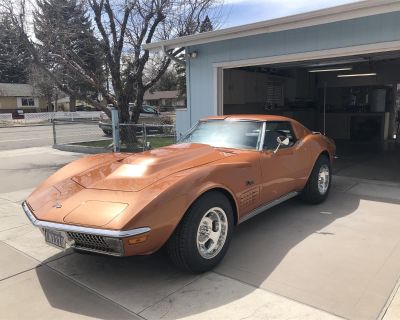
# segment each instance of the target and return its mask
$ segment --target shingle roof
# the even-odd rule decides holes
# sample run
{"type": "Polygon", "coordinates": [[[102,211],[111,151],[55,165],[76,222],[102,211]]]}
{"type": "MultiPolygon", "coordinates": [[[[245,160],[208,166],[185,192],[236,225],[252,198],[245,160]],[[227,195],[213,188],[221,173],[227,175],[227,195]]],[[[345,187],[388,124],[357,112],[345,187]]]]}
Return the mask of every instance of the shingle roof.
{"type": "Polygon", "coordinates": [[[39,94],[38,90],[35,90],[34,87],[28,84],[20,84],[4,83],[0,83],[0,96],[7,97],[27,97],[38,96],[39,94]]]}

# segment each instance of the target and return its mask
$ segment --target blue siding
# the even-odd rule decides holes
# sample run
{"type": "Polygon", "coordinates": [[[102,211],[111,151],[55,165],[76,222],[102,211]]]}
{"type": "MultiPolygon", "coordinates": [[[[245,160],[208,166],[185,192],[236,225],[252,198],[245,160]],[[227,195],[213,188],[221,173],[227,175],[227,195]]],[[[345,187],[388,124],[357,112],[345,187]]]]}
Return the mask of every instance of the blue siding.
{"type": "Polygon", "coordinates": [[[189,94],[187,115],[181,114],[177,120],[177,128],[178,134],[190,127],[202,117],[214,114],[213,91],[214,93],[213,63],[233,61],[315,51],[367,44],[400,40],[400,11],[383,14],[316,26],[253,36],[228,40],[190,47],[187,51],[197,51],[199,54],[197,59],[188,59],[188,67],[187,86],[189,94]],[[185,123],[181,121],[188,121],[191,123],[185,123]]]}

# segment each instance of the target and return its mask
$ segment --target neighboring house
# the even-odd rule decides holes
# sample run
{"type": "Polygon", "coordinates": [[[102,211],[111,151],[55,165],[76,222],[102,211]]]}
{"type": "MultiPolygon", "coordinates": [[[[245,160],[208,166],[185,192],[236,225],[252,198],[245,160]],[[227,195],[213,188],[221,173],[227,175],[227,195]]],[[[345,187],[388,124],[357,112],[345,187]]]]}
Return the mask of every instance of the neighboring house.
{"type": "Polygon", "coordinates": [[[39,91],[32,86],[28,84],[20,84],[4,83],[0,83],[0,113],[9,113],[16,114],[17,110],[21,110],[25,113],[47,111],[47,107],[46,100],[40,96],[39,91]]]}
{"type": "Polygon", "coordinates": [[[147,104],[151,106],[164,107],[173,107],[184,108],[186,105],[186,101],[184,97],[179,96],[179,91],[177,90],[173,90],[169,91],[164,91],[146,92],[144,96],[144,104],[147,104]]]}
{"type": "MultiPolygon", "coordinates": [[[[71,97],[67,96],[57,100],[57,102],[55,101],[52,102],[53,106],[55,107],[57,111],[70,111],[70,98],[71,97]]],[[[85,102],[80,100],[76,100],[75,109],[77,111],[96,111],[98,110],[94,107],[85,102]]]]}

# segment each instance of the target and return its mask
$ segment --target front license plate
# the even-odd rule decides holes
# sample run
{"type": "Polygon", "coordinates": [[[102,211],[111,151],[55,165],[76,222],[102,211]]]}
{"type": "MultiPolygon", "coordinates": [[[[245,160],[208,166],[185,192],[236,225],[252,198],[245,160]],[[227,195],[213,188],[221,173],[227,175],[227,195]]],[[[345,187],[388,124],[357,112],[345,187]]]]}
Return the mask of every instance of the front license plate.
{"type": "Polygon", "coordinates": [[[60,248],[65,249],[66,247],[66,241],[64,236],[62,232],[46,229],[44,229],[45,241],[50,244],[60,248]]]}

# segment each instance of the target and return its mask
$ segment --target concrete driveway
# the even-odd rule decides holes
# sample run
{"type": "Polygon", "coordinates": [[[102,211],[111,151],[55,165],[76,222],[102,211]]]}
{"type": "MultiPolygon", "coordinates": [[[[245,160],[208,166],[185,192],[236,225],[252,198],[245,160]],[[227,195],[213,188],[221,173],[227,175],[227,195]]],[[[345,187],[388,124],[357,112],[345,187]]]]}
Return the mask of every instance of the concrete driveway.
{"type": "Polygon", "coordinates": [[[81,156],[45,148],[34,148],[22,150],[0,152],[2,176],[0,199],[0,319],[79,319],[86,318],[119,319],[336,319],[341,317],[349,319],[400,319],[400,298],[393,295],[400,273],[400,190],[397,184],[339,177],[335,177],[333,190],[327,202],[317,206],[306,205],[295,199],[279,206],[241,225],[236,229],[231,247],[223,262],[213,271],[200,276],[182,273],[170,264],[162,251],[150,257],[115,258],[103,256],[77,254],[72,251],[61,252],[45,244],[40,232],[31,226],[20,208],[20,203],[27,195],[36,180],[50,174],[60,165],[81,156]],[[28,180],[24,179],[24,169],[17,172],[13,168],[27,168],[32,158],[36,160],[28,180]],[[6,192],[2,181],[10,181],[7,175],[12,175],[14,182],[12,192],[6,192]],[[55,166],[48,166],[49,158],[55,166]],[[43,158],[43,165],[38,165],[43,158]]]}

